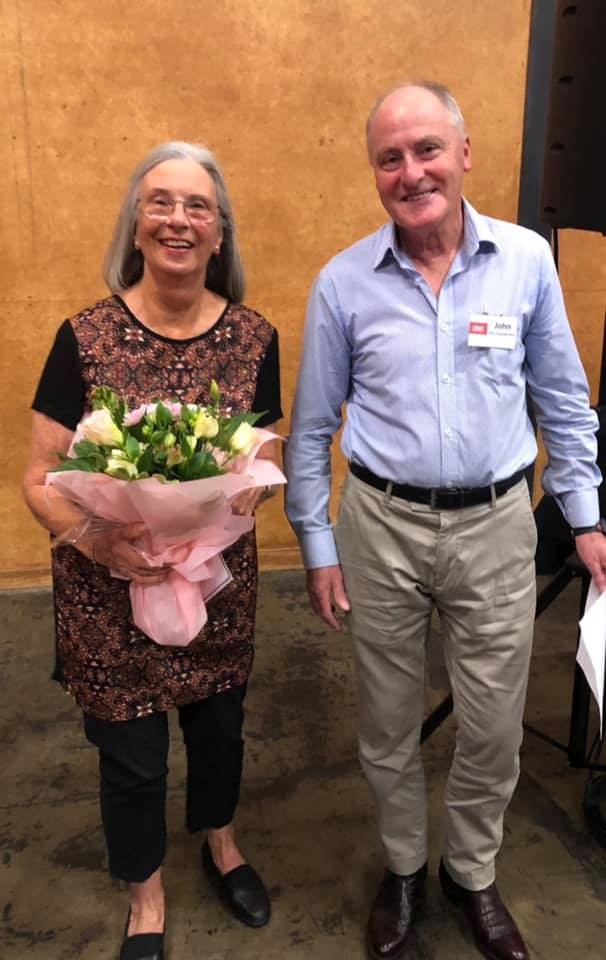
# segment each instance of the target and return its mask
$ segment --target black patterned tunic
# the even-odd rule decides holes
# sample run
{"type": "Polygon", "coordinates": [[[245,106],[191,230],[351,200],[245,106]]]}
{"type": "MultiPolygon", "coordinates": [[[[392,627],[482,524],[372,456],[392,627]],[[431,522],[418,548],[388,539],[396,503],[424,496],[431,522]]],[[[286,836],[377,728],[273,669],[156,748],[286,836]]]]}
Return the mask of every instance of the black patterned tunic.
{"type": "MultiPolygon", "coordinates": [[[[101,719],[126,720],[197,700],[245,682],[253,662],[257,574],[255,535],[253,530],[222,553],[234,580],[208,603],[208,623],[187,648],[160,647],[133,625],[131,614],[128,582],[113,578],[106,567],[94,564],[69,545],[53,552],[53,575],[59,679],[86,712],[101,719]]],[[[270,423],[281,417],[279,386],[277,333],[261,315],[243,305],[229,304],[211,329],[193,339],[173,341],[143,326],[116,295],[98,303],[62,325],[48,359],[32,407],[72,430],[90,407],[93,389],[106,384],[124,398],[130,408],[159,399],[208,404],[211,379],[218,381],[224,411],[267,411],[257,425],[270,423]]]]}

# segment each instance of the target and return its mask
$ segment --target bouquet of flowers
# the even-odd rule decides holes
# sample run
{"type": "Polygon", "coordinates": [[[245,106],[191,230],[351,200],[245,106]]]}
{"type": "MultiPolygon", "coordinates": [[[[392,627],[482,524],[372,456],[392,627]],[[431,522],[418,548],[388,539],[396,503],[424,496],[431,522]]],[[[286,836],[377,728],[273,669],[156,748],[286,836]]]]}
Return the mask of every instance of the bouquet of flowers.
{"type": "Polygon", "coordinates": [[[93,396],[93,412],[79,424],[67,455],[60,455],[60,464],[46,476],[47,485],[80,506],[92,521],[84,530],[69,531],[58,540],[73,543],[81,536],[91,539],[91,530],[114,524],[145,523],[146,531],[137,546],[152,566],[171,565],[171,571],[161,584],[130,583],[130,595],[134,623],[157,643],[185,647],[199,632],[207,620],[205,603],[232,579],[220,553],[253,527],[254,517],[233,515],[230,503],[244,490],[284,483],[285,477],[272,461],[256,457],[262,446],[277,435],[253,426],[260,414],[245,413],[227,417],[221,413],[219,387],[212,381],[210,406],[157,401],[129,411],[123,400],[107,387],[98,387],[93,396]]]}

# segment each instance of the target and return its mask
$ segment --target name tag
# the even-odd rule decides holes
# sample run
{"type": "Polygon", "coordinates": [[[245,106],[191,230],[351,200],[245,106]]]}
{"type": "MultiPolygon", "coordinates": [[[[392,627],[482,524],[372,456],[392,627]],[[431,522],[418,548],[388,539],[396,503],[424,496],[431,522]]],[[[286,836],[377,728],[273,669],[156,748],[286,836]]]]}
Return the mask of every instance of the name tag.
{"type": "Polygon", "coordinates": [[[493,347],[512,350],[516,346],[518,318],[513,316],[497,316],[486,314],[471,314],[468,332],[468,346],[477,347],[493,347]]]}

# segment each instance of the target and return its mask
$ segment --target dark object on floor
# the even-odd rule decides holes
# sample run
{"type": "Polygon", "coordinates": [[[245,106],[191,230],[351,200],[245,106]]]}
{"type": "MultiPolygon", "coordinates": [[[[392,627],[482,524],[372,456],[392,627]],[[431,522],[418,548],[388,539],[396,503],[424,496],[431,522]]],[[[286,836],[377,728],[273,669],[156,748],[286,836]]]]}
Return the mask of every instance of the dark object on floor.
{"type": "Polygon", "coordinates": [[[606,847],[606,775],[597,776],[593,775],[588,781],[585,791],[583,802],[583,809],[588,827],[593,836],[602,846],[606,847]]]}

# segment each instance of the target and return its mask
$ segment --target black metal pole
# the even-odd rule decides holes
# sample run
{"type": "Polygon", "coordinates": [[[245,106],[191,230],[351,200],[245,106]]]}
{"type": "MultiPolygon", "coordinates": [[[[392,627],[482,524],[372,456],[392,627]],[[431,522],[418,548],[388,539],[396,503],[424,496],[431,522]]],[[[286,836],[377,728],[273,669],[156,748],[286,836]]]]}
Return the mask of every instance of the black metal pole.
{"type": "Polygon", "coordinates": [[[530,24],[523,133],[518,206],[518,223],[534,230],[550,240],[551,227],[540,220],[540,201],[549,104],[551,69],[555,34],[556,4],[553,0],[533,0],[530,24]]]}

